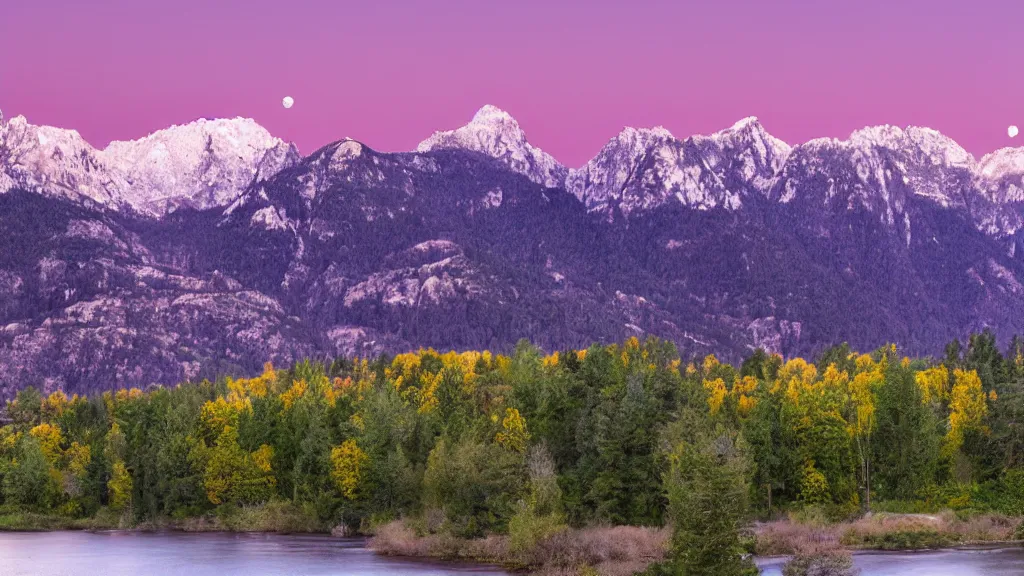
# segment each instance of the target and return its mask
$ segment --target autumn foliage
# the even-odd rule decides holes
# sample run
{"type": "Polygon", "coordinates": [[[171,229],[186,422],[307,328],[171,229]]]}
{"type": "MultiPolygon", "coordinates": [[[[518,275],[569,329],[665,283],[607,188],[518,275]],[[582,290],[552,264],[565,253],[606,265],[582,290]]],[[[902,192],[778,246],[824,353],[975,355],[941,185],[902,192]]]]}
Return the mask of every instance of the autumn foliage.
{"type": "MultiPolygon", "coordinates": [[[[283,369],[267,364],[257,376],[110,392],[91,398],[25,390],[6,408],[12,422],[0,430],[0,506],[82,517],[108,509],[132,521],[192,517],[283,502],[324,528],[342,524],[367,531],[396,518],[417,518],[423,533],[472,537],[513,532],[519,548],[537,540],[529,534],[558,535],[565,526],[613,525],[684,526],[688,532],[673,539],[680,547],[704,537],[703,527],[678,516],[712,507],[730,511],[725,527],[785,509],[814,508],[833,518],[849,517],[877,507],[1024,509],[1018,486],[1024,464],[1024,436],[1015,424],[1024,414],[1024,346],[1015,341],[1004,355],[986,333],[936,359],[908,359],[892,345],[862,355],[840,345],[811,360],[755,352],[738,367],[713,357],[683,358],[671,343],[653,339],[546,353],[524,342],[509,354],[423,350],[389,357],[299,363],[283,369]],[[715,486],[730,498],[680,491],[680,486],[715,486]],[[682,463],[718,462],[722,469],[694,475],[682,463]]],[[[730,536],[720,548],[734,553],[738,542],[730,536]]],[[[681,565],[702,561],[699,556],[680,554],[681,565]]]]}

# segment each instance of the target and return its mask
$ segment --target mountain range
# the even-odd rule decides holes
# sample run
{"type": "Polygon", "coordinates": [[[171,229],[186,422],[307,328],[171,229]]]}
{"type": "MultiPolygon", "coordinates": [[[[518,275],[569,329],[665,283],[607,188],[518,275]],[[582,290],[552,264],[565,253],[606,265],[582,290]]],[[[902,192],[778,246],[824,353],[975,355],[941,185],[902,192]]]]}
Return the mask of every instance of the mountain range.
{"type": "Polygon", "coordinates": [[[508,350],[523,337],[548,350],[654,335],[674,341],[687,356],[711,353],[734,361],[758,347],[786,355],[812,354],[841,341],[864,351],[892,341],[912,354],[936,354],[952,339],[989,327],[1003,340],[1024,329],[1024,148],[1005,148],[977,160],[952,140],[928,128],[869,127],[844,140],[819,139],[792,146],[770,135],[754,117],[714,134],[678,139],[664,128],[625,128],[581,168],[568,168],[529,142],[516,120],[495,106],[484,106],[465,127],[433,133],[412,152],[384,154],[350,138],[332,143],[305,156],[249,119],[204,119],[96,150],[74,131],[30,124],[21,116],[0,123],[0,398],[28,385],[79,392],[259,371],[265,361],[285,363],[298,358],[393,353],[421,347],[508,350]]]}

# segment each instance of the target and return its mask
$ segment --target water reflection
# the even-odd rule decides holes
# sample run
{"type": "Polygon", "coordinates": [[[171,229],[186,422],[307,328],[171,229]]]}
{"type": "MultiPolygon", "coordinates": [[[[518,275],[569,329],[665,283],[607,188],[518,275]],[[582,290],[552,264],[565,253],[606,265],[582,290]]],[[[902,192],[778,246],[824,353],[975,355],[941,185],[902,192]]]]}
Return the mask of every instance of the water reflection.
{"type": "MultiPolygon", "coordinates": [[[[988,549],[979,548],[931,552],[891,553],[878,552],[854,554],[855,565],[861,569],[861,576],[1019,576],[1024,574],[1024,549],[1018,548],[988,549]]],[[[763,576],[780,576],[783,559],[761,559],[758,563],[762,570],[763,576]]]]}
{"type": "MultiPolygon", "coordinates": [[[[491,567],[378,557],[367,550],[360,539],[340,539],[318,536],[291,536],[252,534],[194,534],[168,533],[146,534],[122,532],[52,532],[48,533],[0,533],[0,575],[5,576],[342,576],[508,576],[505,572],[491,567]]],[[[864,576],[1016,576],[1024,574],[1024,548],[1005,548],[912,553],[860,553],[855,555],[855,561],[864,576]]],[[[764,576],[780,576],[783,559],[759,559],[764,576]]]]}
{"type": "Polygon", "coordinates": [[[362,540],[309,536],[292,536],[249,534],[192,534],[170,533],[145,534],[121,532],[53,532],[49,533],[0,533],[0,572],[5,576],[195,576],[380,576],[387,575],[410,576],[504,576],[505,572],[490,567],[431,562],[423,563],[411,560],[379,557],[365,549],[362,540]]]}

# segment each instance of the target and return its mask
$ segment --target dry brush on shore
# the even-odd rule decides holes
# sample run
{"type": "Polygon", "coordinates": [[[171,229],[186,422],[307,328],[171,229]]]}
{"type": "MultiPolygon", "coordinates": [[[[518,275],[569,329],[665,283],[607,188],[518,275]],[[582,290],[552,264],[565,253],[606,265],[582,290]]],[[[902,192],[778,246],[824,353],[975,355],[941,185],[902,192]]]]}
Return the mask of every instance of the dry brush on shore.
{"type": "Polygon", "coordinates": [[[872,514],[853,521],[832,524],[802,523],[791,519],[756,525],[756,551],[760,556],[789,555],[841,548],[890,550],[931,549],[962,545],[1003,543],[1024,540],[1024,519],[997,514],[981,514],[961,518],[949,510],[935,515],[913,514],[872,514]]]}
{"type": "Polygon", "coordinates": [[[379,528],[369,543],[370,548],[381,554],[389,555],[482,561],[529,569],[535,574],[547,576],[566,576],[578,574],[609,576],[626,576],[645,569],[649,564],[664,558],[670,538],[670,529],[624,526],[575,529],[566,528],[536,542],[525,550],[513,551],[507,536],[492,536],[476,539],[466,539],[444,534],[419,534],[404,521],[394,521],[379,528]]]}

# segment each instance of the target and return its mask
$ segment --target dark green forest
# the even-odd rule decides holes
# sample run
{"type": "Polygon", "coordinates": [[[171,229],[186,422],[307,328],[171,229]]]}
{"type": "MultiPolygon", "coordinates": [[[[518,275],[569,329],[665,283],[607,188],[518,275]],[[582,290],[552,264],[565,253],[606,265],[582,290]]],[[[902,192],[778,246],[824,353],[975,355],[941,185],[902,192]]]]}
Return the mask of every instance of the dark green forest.
{"type": "Polygon", "coordinates": [[[365,532],[396,518],[426,518],[431,528],[460,536],[543,534],[563,526],[676,524],[676,538],[687,538],[685,513],[694,482],[714,487],[724,518],[743,522],[809,506],[838,521],[870,510],[919,511],[946,509],[1024,513],[1024,340],[1000,350],[990,333],[950,344],[941,358],[905,358],[894,345],[863,354],[838,345],[812,361],[755,352],[736,367],[710,357],[688,361],[668,342],[652,339],[545,354],[524,341],[509,355],[423,351],[389,357],[299,363],[286,369],[267,365],[262,375],[76,397],[24,388],[7,406],[8,423],[0,431],[0,512],[26,511],[75,518],[115,515],[123,526],[271,506],[297,514],[325,530],[340,525],[365,532]]]}

